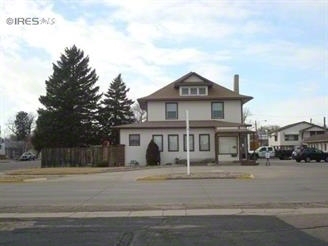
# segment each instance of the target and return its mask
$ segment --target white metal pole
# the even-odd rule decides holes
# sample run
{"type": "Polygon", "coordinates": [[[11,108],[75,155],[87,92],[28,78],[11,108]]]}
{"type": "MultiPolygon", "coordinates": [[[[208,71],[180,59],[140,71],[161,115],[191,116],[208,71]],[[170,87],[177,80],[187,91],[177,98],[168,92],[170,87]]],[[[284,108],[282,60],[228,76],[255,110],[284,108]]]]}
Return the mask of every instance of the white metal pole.
{"type": "Polygon", "coordinates": [[[189,113],[187,109],[186,111],[186,141],[187,157],[187,174],[189,177],[190,173],[190,152],[189,135],[189,113]]]}

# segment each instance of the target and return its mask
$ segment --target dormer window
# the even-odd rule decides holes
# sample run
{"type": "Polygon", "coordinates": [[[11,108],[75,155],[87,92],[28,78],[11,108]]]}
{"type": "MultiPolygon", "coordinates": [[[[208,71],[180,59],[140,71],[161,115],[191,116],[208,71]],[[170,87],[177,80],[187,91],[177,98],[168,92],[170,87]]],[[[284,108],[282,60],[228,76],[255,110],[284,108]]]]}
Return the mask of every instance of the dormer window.
{"type": "Polygon", "coordinates": [[[180,95],[183,96],[206,96],[208,93],[208,87],[206,86],[180,86],[180,95]]]}
{"type": "Polygon", "coordinates": [[[187,87],[181,87],[180,90],[180,95],[186,96],[189,95],[189,88],[187,87]]]}

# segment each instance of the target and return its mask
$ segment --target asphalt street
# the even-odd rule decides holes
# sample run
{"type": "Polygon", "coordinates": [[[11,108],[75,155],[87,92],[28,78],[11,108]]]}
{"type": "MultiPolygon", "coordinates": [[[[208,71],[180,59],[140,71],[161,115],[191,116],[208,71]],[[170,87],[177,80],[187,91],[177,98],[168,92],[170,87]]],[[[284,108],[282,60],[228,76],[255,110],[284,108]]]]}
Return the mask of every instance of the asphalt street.
{"type": "Polygon", "coordinates": [[[254,174],[255,178],[251,180],[231,180],[221,179],[187,180],[139,181],[136,179],[151,175],[169,173],[182,173],[186,171],[186,167],[166,167],[122,172],[49,177],[47,180],[38,182],[0,184],[0,208],[2,212],[84,211],[131,210],[158,209],[218,208],[241,207],[287,207],[294,206],[309,207],[328,206],[328,187],[327,183],[328,163],[305,163],[297,164],[293,161],[277,161],[267,168],[263,163],[259,166],[197,166],[191,168],[191,172],[227,172],[240,171],[254,174]]]}
{"type": "Polygon", "coordinates": [[[227,245],[252,246],[256,245],[277,246],[303,245],[310,246],[326,246],[327,243],[303,231],[312,229],[310,228],[297,228],[276,217],[268,216],[186,216],[182,217],[176,216],[172,217],[150,217],[116,218],[96,218],[82,219],[78,218],[74,219],[69,218],[61,219],[40,219],[0,220],[0,245],[7,246],[13,246],[24,245],[28,246],[59,245],[72,246],[89,245],[102,246],[100,245],[125,246],[132,245],[136,246],[159,245],[179,246],[184,245],[204,245],[208,246],[227,245]]]}
{"type": "Polygon", "coordinates": [[[35,182],[0,184],[0,245],[158,245],[324,245],[328,245],[328,163],[297,163],[293,161],[283,161],[273,160],[272,165],[268,167],[261,162],[259,166],[201,166],[191,167],[191,172],[245,172],[254,174],[254,179],[157,180],[153,181],[137,181],[150,175],[159,175],[186,172],[186,167],[173,166],[111,173],[112,172],[84,175],[71,175],[50,177],[35,182]]]}

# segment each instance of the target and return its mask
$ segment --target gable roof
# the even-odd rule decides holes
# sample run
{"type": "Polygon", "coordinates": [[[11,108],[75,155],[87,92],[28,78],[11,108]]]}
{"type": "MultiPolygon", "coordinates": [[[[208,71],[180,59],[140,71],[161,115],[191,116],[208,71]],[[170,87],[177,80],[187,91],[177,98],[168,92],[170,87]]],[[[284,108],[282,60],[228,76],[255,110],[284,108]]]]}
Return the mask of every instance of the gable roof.
{"type": "Polygon", "coordinates": [[[299,122],[291,124],[285,126],[272,131],[271,132],[271,133],[276,132],[280,132],[286,129],[291,128],[297,125],[302,124],[307,124],[310,126],[308,127],[307,127],[301,130],[302,131],[304,131],[314,127],[317,127],[322,129],[325,130],[325,128],[321,126],[311,123],[304,121],[300,121],[302,122],[299,122]]]}
{"type": "Polygon", "coordinates": [[[301,130],[301,132],[304,132],[309,130],[313,128],[319,128],[323,130],[323,131],[327,131],[328,130],[324,127],[310,123],[312,125],[306,128],[301,130]]]}
{"type": "Polygon", "coordinates": [[[145,97],[139,98],[138,101],[141,108],[144,109],[148,101],[174,101],[209,100],[227,100],[225,99],[234,100],[241,100],[243,104],[254,98],[254,97],[242,95],[232,90],[228,89],[213,82],[209,80],[194,72],[189,72],[189,73],[172,82],[166,86],[145,97]],[[204,96],[180,96],[179,91],[179,87],[184,85],[188,86],[191,85],[203,85],[209,87],[208,91],[208,95],[204,96]],[[193,77],[197,77],[199,81],[193,82],[187,81],[193,77]]]}

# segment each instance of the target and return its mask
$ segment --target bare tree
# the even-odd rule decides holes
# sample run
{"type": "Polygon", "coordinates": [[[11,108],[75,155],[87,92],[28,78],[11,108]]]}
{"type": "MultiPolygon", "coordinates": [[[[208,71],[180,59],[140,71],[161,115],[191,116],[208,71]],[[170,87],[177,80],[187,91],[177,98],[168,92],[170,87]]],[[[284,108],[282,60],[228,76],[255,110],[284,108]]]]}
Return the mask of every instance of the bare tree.
{"type": "Polygon", "coordinates": [[[138,123],[146,121],[147,117],[147,114],[145,110],[142,110],[138,102],[137,102],[132,105],[132,110],[134,114],[135,118],[138,123]]]}
{"type": "Polygon", "coordinates": [[[248,117],[252,115],[252,114],[248,108],[244,108],[243,111],[242,119],[242,123],[245,123],[248,117]]]}
{"type": "Polygon", "coordinates": [[[21,111],[16,114],[15,120],[11,120],[8,122],[8,126],[9,130],[13,133],[18,141],[22,140],[26,140],[26,138],[30,136],[34,122],[35,116],[31,113],[27,113],[23,111],[21,111]]]}

